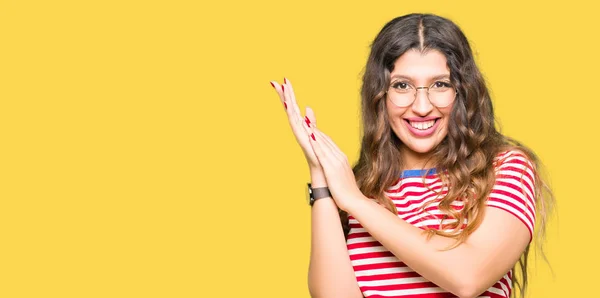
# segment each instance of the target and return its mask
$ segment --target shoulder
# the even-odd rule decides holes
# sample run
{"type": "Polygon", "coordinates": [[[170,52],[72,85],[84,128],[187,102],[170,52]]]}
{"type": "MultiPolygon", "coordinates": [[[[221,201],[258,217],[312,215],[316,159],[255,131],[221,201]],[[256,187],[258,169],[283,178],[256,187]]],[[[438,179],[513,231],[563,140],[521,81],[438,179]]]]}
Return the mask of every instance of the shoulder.
{"type": "Polygon", "coordinates": [[[498,153],[496,155],[493,159],[497,162],[505,162],[511,160],[519,160],[532,164],[532,160],[523,151],[516,149],[508,149],[510,150],[505,150],[498,153]]]}
{"type": "Polygon", "coordinates": [[[496,183],[505,182],[510,182],[520,188],[525,188],[530,191],[532,198],[535,190],[535,164],[525,153],[519,150],[513,149],[497,153],[493,163],[496,177],[496,183]]]}
{"type": "Polygon", "coordinates": [[[510,174],[511,172],[515,172],[530,176],[529,178],[534,179],[535,166],[534,162],[523,152],[519,150],[515,149],[511,149],[500,152],[494,157],[493,163],[495,171],[497,176],[502,175],[510,174]]]}
{"type": "Polygon", "coordinates": [[[535,183],[534,164],[530,158],[524,153],[518,150],[509,150],[498,153],[495,159],[494,163],[496,174],[496,179],[488,198],[487,205],[491,207],[496,207],[504,210],[514,215],[524,223],[532,236],[536,218],[535,210],[536,208],[536,201],[535,197],[536,191],[535,183]]]}

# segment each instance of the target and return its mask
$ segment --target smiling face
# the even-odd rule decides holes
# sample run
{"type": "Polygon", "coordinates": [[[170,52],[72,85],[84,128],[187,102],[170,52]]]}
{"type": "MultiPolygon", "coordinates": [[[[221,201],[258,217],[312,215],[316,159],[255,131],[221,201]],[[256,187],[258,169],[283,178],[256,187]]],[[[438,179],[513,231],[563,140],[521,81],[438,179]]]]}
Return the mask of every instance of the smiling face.
{"type": "MultiPolygon", "coordinates": [[[[404,169],[428,168],[435,165],[426,165],[425,161],[434,149],[447,135],[449,118],[454,102],[442,108],[434,106],[427,97],[427,89],[418,89],[416,98],[412,104],[406,107],[398,107],[390,99],[394,91],[390,88],[386,97],[386,105],[389,122],[391,128],[404,145],[402,152],[404,163],[404,169]]],[[[447,59],[440,51],[430,50],[423,54],[417,50],[409,50],[399,57],[394,64],[394,69],[391,75],[391,82],[393,86],[404,88],[409,85],[417,87],[428,87],[434,84],[439,86],[450,82],[450,72],[446,65],[447,59]]]]}

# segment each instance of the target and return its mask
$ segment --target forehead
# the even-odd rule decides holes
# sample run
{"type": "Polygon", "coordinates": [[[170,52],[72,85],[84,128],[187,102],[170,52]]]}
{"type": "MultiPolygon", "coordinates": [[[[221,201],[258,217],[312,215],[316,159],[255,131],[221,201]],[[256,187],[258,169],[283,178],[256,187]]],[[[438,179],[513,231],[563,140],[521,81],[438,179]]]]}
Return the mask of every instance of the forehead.
{"type": "Polygon", "coordinates": [[[423,53],[417,49],[412,49],[401,55],[394,63],[394,69],[391,74],[391,78],[398,77],[402,77],[409,78],[416,81],[423,81],[445,75],[450,76],[450,71],[446,65],[447,59],[439,50],[430,50],[423,53]]]}

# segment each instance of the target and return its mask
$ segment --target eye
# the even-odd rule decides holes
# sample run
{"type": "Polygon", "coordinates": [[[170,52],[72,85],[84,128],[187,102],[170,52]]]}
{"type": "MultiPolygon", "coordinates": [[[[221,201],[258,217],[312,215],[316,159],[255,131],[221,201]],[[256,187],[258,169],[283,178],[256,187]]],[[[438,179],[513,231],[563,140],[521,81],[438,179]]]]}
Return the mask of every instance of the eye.
{"type": "Polygon", "coordinates": [[[432,86],[432,88],[439,89],[443,89],[452,88],[452,84],[450,82],[442,81],[436,81],[432,86]]]}
{"type": "Polygon", "coordinates": [[[396,89],[405,90],[406,90],[410,89],[410,85],[406,82],[399,81],[401,82],[396,82],[392,84],[392,87],[396,89]]]}

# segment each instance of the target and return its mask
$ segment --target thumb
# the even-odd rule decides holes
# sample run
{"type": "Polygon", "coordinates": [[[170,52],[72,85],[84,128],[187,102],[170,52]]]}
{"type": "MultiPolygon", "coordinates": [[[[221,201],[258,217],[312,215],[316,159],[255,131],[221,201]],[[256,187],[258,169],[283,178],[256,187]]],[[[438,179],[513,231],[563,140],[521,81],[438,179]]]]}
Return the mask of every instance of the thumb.
{"type": "Polygon", "coordinates": [[[311,127],[312,125],[316,126],[316,120],[314,112],[311,108],[307,106],[306,109],[306,115],[309,119],[311,123],[311,127]]]}

